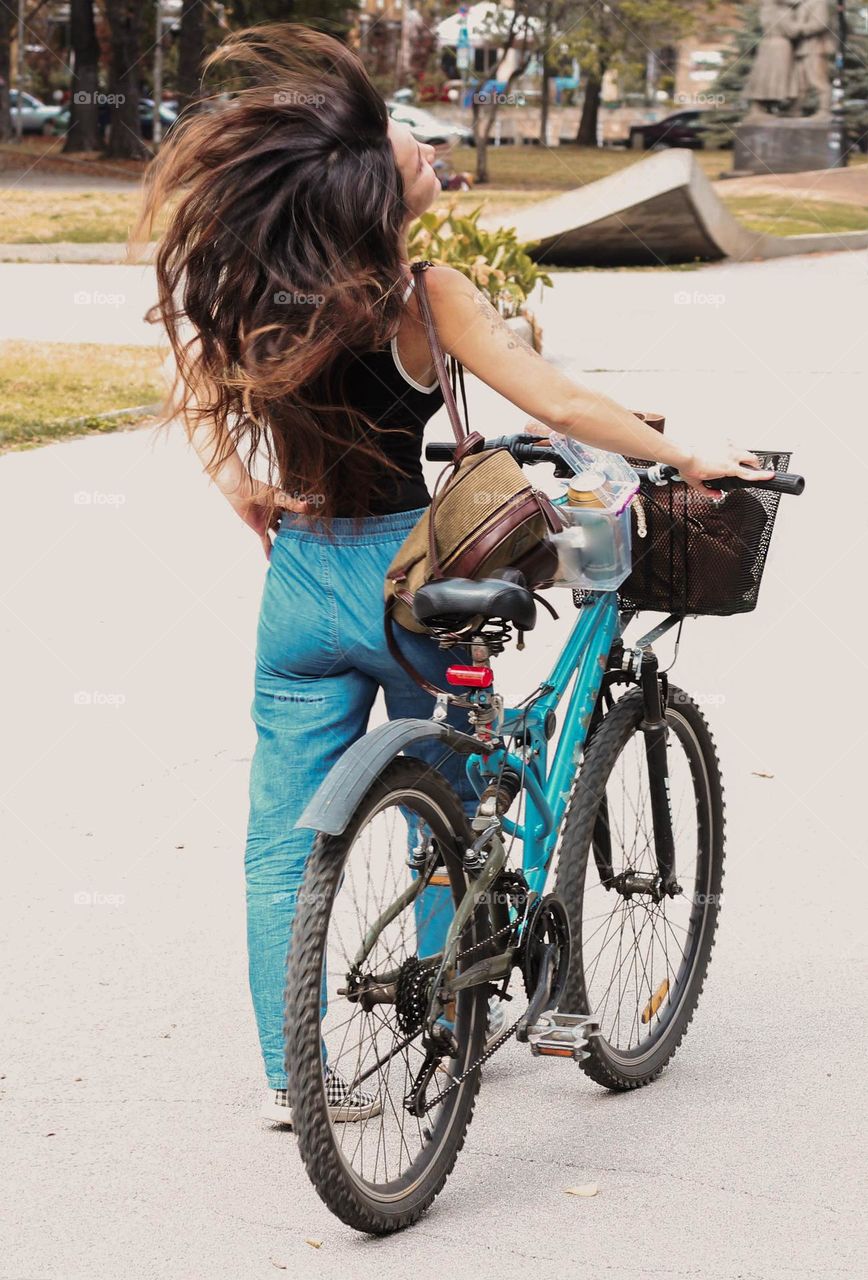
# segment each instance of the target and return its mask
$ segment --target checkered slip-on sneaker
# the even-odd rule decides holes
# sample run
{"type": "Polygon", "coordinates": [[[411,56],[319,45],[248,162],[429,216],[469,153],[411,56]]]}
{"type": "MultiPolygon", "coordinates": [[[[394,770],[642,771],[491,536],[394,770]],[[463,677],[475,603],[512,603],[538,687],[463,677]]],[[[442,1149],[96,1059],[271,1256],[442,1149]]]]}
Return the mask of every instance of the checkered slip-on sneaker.
{"type": "Polygon", "coordinates": [[[325,1084],[326,1096],[330,1117],[334,1123],[350,1123],[365,1120],[381,1113],[382,1109],[381,1103],[373,1093],[359,1088],[353,1090],[340,1074],[326,1067],[325,1084]]]}
{"type": "MultiPolygon", "coordinates": [[[[327,1069],[325,1076],[326,1095],[330,1117],[333,1123],[352,1123],[380,1114],[382,1107],[375,1095],[362,1089],[351,1090],[349,1084],[337,1073],[327,1069]]],[[[261,1112],[262,1118],[286,1127],[292,1127],[292,1116],[286,1089],[271,1090],[261,1112]]]]}
{"type": "Polygon", "coordinates": [[[261,1114],[262,1118],[282,1126],[291,1127],[292,1121],[290,1108],[286,1089],[269,1090],[267,1100],[262,1109],[261,1114]]]}

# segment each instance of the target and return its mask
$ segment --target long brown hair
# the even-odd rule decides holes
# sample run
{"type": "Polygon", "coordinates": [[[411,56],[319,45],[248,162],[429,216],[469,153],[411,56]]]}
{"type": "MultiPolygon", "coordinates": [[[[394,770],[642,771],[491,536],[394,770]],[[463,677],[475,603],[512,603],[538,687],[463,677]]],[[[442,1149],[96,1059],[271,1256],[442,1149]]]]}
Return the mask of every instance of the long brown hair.
{"type": "Polygon", "coordinates": [[[230,35],[207,60],[203,73],[232,62],[240,88],[227,102],[215,97],[175,126],[146,174],[143,208],[133,239],[148,238],[156,215],[168,199],[173,202],[169,225],[155,253],[159,300],[146,317],[165,326],[178,370],[170,410],[180,415],[189,433],[204,423],[219,428],[207,470],[213,475],[236,447],[248,471],[294,495],[311,495],[319,515],[363,515],[388,466],[374,425],[345,402],[342,383],[352,353],[380,348],[397,332],[401,310],[402,231],[408,215],[401,178],[387,132],[388,112],[357,54],[331,36],[287,22],[250,28],[230,35]]]}

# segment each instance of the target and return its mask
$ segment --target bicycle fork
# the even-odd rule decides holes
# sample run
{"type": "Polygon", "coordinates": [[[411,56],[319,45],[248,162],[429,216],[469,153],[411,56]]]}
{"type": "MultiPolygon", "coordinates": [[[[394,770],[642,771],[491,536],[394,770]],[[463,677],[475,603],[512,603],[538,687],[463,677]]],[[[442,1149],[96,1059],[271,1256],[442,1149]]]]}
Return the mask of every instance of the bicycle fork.
{"type": "Polygon", "coordinates": [[[644,734],[654,838],[659,878],[658,893],[673,896],[681,892],[676,877],[674,840],[668,766],[667,740],[669,732],[664,713],[666,691],[658,674],[658,660],[652,650],[646,648],[642,653],[639,675],[645,712],[639,727],[644,734]]]}
{"type": "Polygon", "coordinates": [[[644,738],[657,868],[656,877],[630,868],[615,875],[612,859],[612,848],[607,796],[604,792],[600,799],[593,837],[593,852],[602,885],[608,889],[615,889],[626,898],[643,894],[659,902],[663,896],[674,896],[682,892],[676,876],[674,840],[669,780],[667,743],[669,730],[664,713],[667,696],[666,675],[660,675],[657,657],[649,646],[628,651],[629,663],[624,661],[622,669],[631,670],[632,676],[621,677],[638,684],[643,696],[643,717],[639,726],[644,738]]]}

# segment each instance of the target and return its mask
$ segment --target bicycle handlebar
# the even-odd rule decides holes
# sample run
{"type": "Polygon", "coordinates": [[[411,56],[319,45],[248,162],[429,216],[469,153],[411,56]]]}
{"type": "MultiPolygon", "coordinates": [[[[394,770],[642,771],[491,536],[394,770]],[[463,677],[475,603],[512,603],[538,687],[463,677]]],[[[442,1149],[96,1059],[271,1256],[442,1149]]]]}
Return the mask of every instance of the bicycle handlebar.
{"type": "MultiPolygon", "coordinates": [[[[565,479],[574,474],[552,446],[540,444],[537,437],[525,434],[515,434],[486,439],[484,446],[485,451],[505,447],[520,464],[552,463],[555,468],[555,475],[565,479]]],[[[756,481],[729,476],[703,482],[707,488],[727,492],[738,489],[755,488],[799,497],[805,486],[805,478],[799,474],[779,472],[772,479],[756,481]]],[[[681,481],[676,468],[666,464],[658,464],[649,468],[634,468],[639,478],[658,485],[681,481]]],[[[453,442],[432,442],[425,447],[425,458],[431,461],[452,461],[456,446],[453,442]]]]}

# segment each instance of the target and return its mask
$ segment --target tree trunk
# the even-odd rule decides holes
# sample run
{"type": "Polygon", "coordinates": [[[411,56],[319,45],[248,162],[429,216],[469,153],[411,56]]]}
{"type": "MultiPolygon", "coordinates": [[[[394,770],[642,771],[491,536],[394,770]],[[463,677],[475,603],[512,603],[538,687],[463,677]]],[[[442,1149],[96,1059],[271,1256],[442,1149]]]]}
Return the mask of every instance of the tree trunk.
{"type": "Polygon", "coordinates": [[[13,134],[9,102],[9,84],[11,72],[11,37],[15,18],[12,6],[0,2],[0,141],[8,141],[13,134]]]}
{"type": "Polygon", "coordinates": [[[597,147],[597,128],[603,76],[606,69],[602,68],[599,75],[588,74],[585,83],[585,89],[582,110],[577,133],[576,141],[579,146],[597,147]]]}
{"type": "Polygon", "coordinates": [[[473,127],[476,146],[476,165],[475,184],[484,184],[489,181],[488,160],[487,150],[491,129],[493,125],[496,106],[496,99],[491,104],[482,107],[474,101],[472,108],[473,116],[473,127]]]}
{"type": "Polygon", "coordinates": [[[114,100],[111,109],[108,155],[115,158],[141,158],[150,154],[141,136],[139,113],[139,88],[141,45],[141,6],[134,0],[106,0],[105,7],[110,29],[110,93],[114,100]]]}
{"type": "Polygon", "coordinates": [[[542,70],[541,91],[540,128],[539,139],[541,147],[548,145],[547,133],[548,133],[550,87],[552,78],[551,69],[547,58],[544,58],[542,70]]]}
{"type": "MultiPolygon", "coordinates": [[[[475,180],[476,184],[489,182],[487,149],[491,131],[494,124],[499,99],[497,93],[492,93],[490,102],[483,104],[477,103],[475,94],[472,108],[473,116],[473,126],[476,144],[477,160],[475,180]]],[[[521,63],[515,68],[506,81],[504,96],[507,100],[512,93],[514,85],[525,72],[529,62],[529,55],[526,55],[521,63]]]]}
{"type": "Polygon", "coordinates": [[[205,37],[204,4],[203,0],[182,0],[178,54],[178,71],[177,75],[179,110],[182,110],[199,99],[200,95],[200,70],[204,52],[205,37]]]}
{"type": "Polygon", "coordinates": [[[70,107],[70,126],[64,142],[63,152],[97,151],[100,144],[98,117],[99,111],[97,102],[98,82],[99,45],[96,37],[93,8],[93,0],[70,0],[70,23],[71,45],[74,58],[74,69],[70,107]]]}

